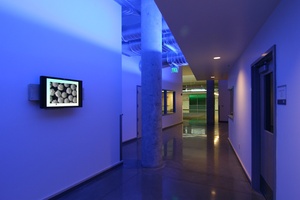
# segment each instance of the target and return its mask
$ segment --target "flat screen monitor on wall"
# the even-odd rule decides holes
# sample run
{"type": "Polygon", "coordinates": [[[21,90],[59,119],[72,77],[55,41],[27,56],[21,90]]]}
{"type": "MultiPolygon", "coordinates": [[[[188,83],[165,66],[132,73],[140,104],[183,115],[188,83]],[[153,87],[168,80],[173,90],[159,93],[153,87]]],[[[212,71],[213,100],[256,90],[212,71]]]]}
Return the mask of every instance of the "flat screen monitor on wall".
{"type": "Polygon", "coordinates": [[[57,108],[78,107],[82,107],[82,81],[69,79],[52,77],[46,76],[40,76],[40,107],[43,108],[57,108]]]}

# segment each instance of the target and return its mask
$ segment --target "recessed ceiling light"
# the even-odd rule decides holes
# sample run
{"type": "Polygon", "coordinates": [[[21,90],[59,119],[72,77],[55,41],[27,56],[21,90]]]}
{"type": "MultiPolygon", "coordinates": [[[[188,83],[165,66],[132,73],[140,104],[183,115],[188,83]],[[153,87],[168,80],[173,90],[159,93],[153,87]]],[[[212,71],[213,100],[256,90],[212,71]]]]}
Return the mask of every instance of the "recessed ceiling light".
{"type": "Polygon", "coordinates": [[[263,53],[262,56],[263,57],[267,55],[267,53],[263,53]]]}
{"type": "Polygon", "coordinates": [[[217,60],[221,59],[221,57],[215,57],[212,59],[217,60]]]}

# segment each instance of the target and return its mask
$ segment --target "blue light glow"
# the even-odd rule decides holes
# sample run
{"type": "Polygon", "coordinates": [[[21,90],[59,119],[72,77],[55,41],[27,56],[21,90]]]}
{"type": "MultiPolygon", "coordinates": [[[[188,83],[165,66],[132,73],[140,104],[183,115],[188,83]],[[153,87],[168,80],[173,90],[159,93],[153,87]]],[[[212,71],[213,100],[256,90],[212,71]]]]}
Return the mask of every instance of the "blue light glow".
{"type": "Polygon", "coordinates": [[[66,0],[62,1],[58,0],[0,0],[0,10],[14,14],[42,24],[59,30],[75,36],[114,50],[120,49],[121,45],[121,7],[116,2],[104,0],[75,0],[66,0]],[[115,38],[120,38],[120,41],[116,41],[115,38]],[[113,12],[118,9],[120,12],[113,12]],[[108,4],[104,8],[103,4],[108,4]]]}

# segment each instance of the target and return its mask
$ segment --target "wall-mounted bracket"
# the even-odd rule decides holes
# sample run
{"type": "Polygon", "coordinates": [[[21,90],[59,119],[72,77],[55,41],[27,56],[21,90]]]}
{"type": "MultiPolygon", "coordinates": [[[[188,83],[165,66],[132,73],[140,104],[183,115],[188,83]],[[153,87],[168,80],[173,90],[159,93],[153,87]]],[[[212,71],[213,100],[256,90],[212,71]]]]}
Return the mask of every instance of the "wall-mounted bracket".
{"type": "Polygon", "coordinates": [[[31,101],[39,101],[40,99],[40,85],[38,84],[29,84],[28,87],[28,100],[31,101]]]}

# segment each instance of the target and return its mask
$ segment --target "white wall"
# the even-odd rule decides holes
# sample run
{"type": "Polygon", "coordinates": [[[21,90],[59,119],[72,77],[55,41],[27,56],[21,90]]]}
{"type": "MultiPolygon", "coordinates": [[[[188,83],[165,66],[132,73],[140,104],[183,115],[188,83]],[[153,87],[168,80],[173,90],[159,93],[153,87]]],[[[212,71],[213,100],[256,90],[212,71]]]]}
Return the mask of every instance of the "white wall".
{"type": "Polygon", "coordinates": [[[285,199],[299,199],[300,195],[300,191],[298,187],[300,183],[300,161],[296,155],[300,150],[300,124],[298,120],[299,112],[300,108],[299,103],[300,93],[298,92],[300,83],[300,36],[300,28],[299,24],[300,18],[300,1],[293,0],[289,1],[282,1],[266,23],[245,51],[232,70],[229,79],[229,87],[235,86],[234,95],[234,120],[230,122],[230,139],[250,177],[251,175],[251,76],[250,65],[263,53],[276,43],[277,86],[283,85],[287,85],[287,106],[277,105],[277,116],[276,120],[277,126],[276,134],[277,140],[277,156],[276,161],[277,169],[276,174],[277,178],[276,193],[278,200],[285,199]]]}
{"type": "Polygon", "coordinates": [[[122,102],[123,124],[123,141],[127,141],[137,137],[137,86],[141,86],[141,73],[139,69],[140,56],[132,57],[130,57],[122,55],[122,102]]]}
{"type": "Polygon", "coordinates": [[[0,59],[1,72],[0,87],[1,92],[0,117],[0,161],[1,165],[0,176],[0,199],[11,200],[19,199],[26,200],[43,199],[58,193],[118,163],[119,159],[119,128],[118,123],[121,112],[121,42],[121,7],[113,1],[100,0],[80,1],[64,1],[52,0],[46,1],[24,0],[20,1],[8,0],[0,0],[0,7],[0,59]],[[28,101],[27,84],[39,84],[39,75],[45,75],[83,80],[84,94],[83,107],[51,110],[40,109],[38,102],[28,101]],[[111,87],[103,87],[107,84],[111,87]]]}
{"type": "MultiPolygon", "coordinates": [[[[141,73],[139,67],[140,57],[132,57],[122,56],[122,97],[123,129],[123,141],[127,141],[133,139],[137,137],[137,96],[136,89],[137,85],[141,86],[141,73]]],[[[182,95],[181,97],[182,89],[182,71],[180,68],[179,73],[171,73],[171,68],[162,68],[162,89],[171,90],[176,91],[176,113],[168,115],[164,115],[162,118],[162,127],[164,128],[182,122],[182,95]]]]}

